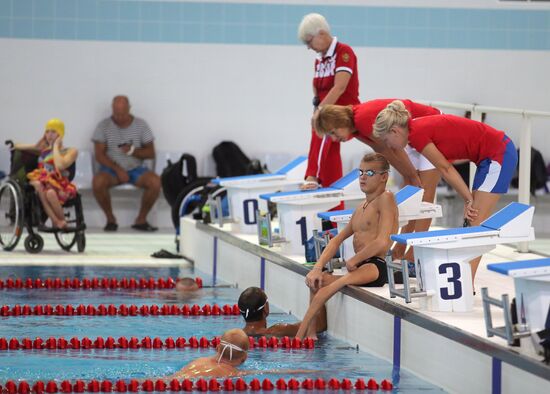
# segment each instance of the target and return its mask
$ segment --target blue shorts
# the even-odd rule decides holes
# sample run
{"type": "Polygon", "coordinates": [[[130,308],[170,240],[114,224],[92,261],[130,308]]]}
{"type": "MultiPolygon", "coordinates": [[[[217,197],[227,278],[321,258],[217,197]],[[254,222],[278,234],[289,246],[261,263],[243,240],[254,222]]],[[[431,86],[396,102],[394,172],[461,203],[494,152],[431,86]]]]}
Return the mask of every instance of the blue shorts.
{"type": "MultiPolygon", "coordinates": [[[[140,177],[142,175],[145,173],[150,171],[151,170],[146,167],[140,166],[126,172],[128,173],[129,179],[128,183],[134,184],[135,185],[137,181],[140,177]]],[[[116,172],[112,169],[108,167],[101,165],[100,166],[99,171],[101,171],[109,174],[118,179],[116,172]]]]}
{"type": "Polygon", "coordinates": [[[512,178],[516,170],[518,159],[517,151],[512,141],[505,135],[503,141],[506,141],[506,146],[502,161],[502,165],[498,162],[488,158],[483,160],[478,164],[473,183],[473,190],[477,190],[492,193],[503,194],[507,192],[512,178]]]}

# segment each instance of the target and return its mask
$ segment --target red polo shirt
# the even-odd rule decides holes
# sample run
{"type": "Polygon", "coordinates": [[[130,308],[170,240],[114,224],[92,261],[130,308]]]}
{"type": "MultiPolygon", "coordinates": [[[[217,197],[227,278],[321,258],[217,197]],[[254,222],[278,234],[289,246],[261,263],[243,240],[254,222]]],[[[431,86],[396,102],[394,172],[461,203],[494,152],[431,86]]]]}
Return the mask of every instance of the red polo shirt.
{"type": "MultiPolygon", "coordinates": [[[[335,36],[326,54],[323,57],[319,56],[315,62],[315,72],[313,82],[318,98],[322,101],[334,85],[335,76],[337,72],[347,72],[351,74],[351,78],[344,92],[335,104],[345,105],[359,104],[359,85],[357,67],[357,57],[349,45],[338,42],[335,36]]],[[[313,176],[319,179],[322,186],[327,186],[342,177],[342,164],[340,154],[340,143],[332,141],[328,136],[321,138],[312,130],[308,161],[308,166],[305,176],[313,176]]]]}
{"type": "Polygon", "coordinates": [[[507,142],[503,140],[505,135],[503,131],[497,130],[483,123],[476,121],[452,115],[438,115],[412,119],[409,123],[409,144],[421,153],[428,143],[433,143],[448,161],[467,159],[477,164],[483,160],[488,158],[502,164],[503,156],[507,142]]]}

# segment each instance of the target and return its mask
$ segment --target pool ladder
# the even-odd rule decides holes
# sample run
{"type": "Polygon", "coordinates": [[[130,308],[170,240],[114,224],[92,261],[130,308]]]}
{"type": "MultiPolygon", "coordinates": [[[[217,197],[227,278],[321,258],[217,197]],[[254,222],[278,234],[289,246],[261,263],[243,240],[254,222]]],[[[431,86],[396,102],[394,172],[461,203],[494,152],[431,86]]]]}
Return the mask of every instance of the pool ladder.
{"type": "MultiPolygon", "coordinates": [[[[313,230],[313,239],[315,251],[315,260],[318,261],[324,249],[329,243],[331,238],[329,233],[321,232],[317,230],[313,230]]],[[[341,258],[333,258],[328,261],[325,266],[327,273],[333,273],[334,269],[345,268],[345,261],[343,251],[343,244],[341,244],[339,249],[341,258]]]]}
{"type": "Polygon", "coordinates": [[[531,335],[528,324],[526,323],[522,313],[521,323],[515,324],[512,321],[510,303],[508,294],[503,294],[500,300],[489,296],[488,288],[484,286],[481,290],[483,308],[485,324],[488,337],[496,336],[507,340],[508,344],[518,346],[518,342],[520,338],[527,337],[531,335]],[[498,327],[493,326],[491,309],[490,308],[492,305],[503,310],[504,320],[504,326],[498,327]]]}

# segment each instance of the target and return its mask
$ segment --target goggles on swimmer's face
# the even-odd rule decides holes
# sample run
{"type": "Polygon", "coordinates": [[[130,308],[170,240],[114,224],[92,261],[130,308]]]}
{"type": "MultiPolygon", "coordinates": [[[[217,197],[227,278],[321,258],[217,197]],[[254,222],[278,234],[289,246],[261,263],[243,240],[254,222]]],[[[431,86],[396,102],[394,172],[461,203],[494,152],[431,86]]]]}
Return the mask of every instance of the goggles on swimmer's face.
{"type": "MultiPolygon", "coordinates": [[[[242,314],[245,319],[247,319],[250,312],[250,308],[246,308],[245,310],[239,308],[240,313],[242,314]]],[[[261,310],[266,306],[268,302],[268,298],[267,297],[264,303],[264,304],[252,311],[253,312],[257,312],[261,310]]]]}
{"type": "Polygon", "coordinates": [[[373,170],[367,170],[357,169],[358,173],[359,178],[360,177],[364,175],[369,176],[367,177],[372,177],[377,174],[382,174],[387,173],[390,171],[388,170],[379,171],[373,170]]]}

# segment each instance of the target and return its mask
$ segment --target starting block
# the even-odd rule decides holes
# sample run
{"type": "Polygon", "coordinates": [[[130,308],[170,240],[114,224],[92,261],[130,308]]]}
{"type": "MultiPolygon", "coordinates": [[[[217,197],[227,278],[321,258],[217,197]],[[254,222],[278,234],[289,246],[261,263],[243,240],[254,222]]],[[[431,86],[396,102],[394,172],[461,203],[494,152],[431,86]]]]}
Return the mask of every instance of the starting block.
{"type": "MultiPolygon", "coordinates": [[[[395,197],[399,212],[399,223],[400,227],[407,223],[408,221],[413,220],[442,217],[442,210],[440,205],[435,204],[422,201],[424,190],[414,186],[408,185],[395,193],[395,197]]],[[[333,222],[337,224],[338,231],[341,231],[349,222],[354,211],[355,210],[344,210],[323,212],[318,214],[319,218],[333,222]]],[[[353,240],[351,236],[350,238],[346,239],[341,247],[340,254],[345,260],[351,257],[355,254],[353,247],[353,240]]],[[[316,250],[321,249],[316,247],[316,250]]]]}
{"type": "MultiPolygon", "coordinates": [[[[411,297],[420,297],[422,307],[429,310],[467,312],[473,310],[473,292],[470,266],[469,261],[490,251],[498,244],[529,241],[534,239],[534,230],[531,225],[534,212],[534,207],[519,203],[512,203],[494,214],[478,226],[417,233],[392,235],[391,239],[399,243],[414,246],[415,264],[419,288],[403,292],[396,290],[393,281],[393,275],[389,275],[390,297],[400,296],[410,302],[411,297]]],[[[392,268],[388,264],[388,274],[392,268]]],[[[407,282],[408,278],[404,276],[404,281],[407,282]]],[[[408,290],[408,282],[404,289],[408,290]]]]}
{"type": "MultiPolygon", "coordinates": [[[[333,183],[330,187],[313,190],[283,192],[259,195],[262,199],[276,204],[279,218],[280,232],[280,238],[274,242],[282,242],[282,252],[286,254],[303,255],[305,250],[305,245],[313,229],[321,229],[321,220],[317,217],[318,213],[337,206],[343,201],[347,203],[358,203],[365,198],[365,194],[360,190],[357,170],[353,170],[339,180],[333,183]]],[[[258,227],[259,243],[272,245],[274,241],[269,236],[271,229],[269,214],[258,227]],[[266,240],[266,233],[269,239],[266,240]]]]}
{"type": "Polygon", "coordinates": [[[303,176],[306,170],[307,164],[307,157],[303,156],[302,155],[290,162],[272,174],[260,174],[245,176],[218,178],[213,179],[212,182],[221,185],[227,192],[227,198],[229,202],[229,216],[230,220],[234,225],[236,230],[242,233],[255,233],[257,226],[257,213],[258,209],[265,211],[267,210],[267,202],[259,200],[259,196],[262,194],[294,189],[303,182],[303,176]]]}
{"type": "Polygon", "coordinates": [[[536,353],[545,353],[547,359],[550,354],[550,258],[532,260],[489,264],[487,268],[492,271],[508,276],[513,277],[515,286],[516,308],[518,320],[517,324],[512,324],[508,294],[503,294],[501,300],[490,297],[487,288],[482,288],[482,297],[487,334],[489,338],[495,335],[506,339],[510,345],[514,344],[518,339],[529,336],[536,353]],[[502,308],[504,313],[504,327],[493,327],[490,305],[502,308]]]}

